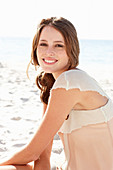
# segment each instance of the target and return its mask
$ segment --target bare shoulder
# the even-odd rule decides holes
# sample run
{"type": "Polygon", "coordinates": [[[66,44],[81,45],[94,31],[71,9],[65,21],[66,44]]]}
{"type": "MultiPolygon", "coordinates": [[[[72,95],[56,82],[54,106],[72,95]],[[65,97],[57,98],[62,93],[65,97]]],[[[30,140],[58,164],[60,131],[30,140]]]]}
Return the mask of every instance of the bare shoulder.
{"type": "Polygon", "coordinates": [[[61,112],[66,112],[71,110],[75,104],[79,103],[81,99],[80,100],[81,96],[81,93],[79,89],[71,89],[67,90],[64,88],[56,88],[58,89],[53,89],[50,94],[50,98],[49,100],[48,107],[52,107],[54,110],[54,108],[60,110],[64,110],[61,112]]]}

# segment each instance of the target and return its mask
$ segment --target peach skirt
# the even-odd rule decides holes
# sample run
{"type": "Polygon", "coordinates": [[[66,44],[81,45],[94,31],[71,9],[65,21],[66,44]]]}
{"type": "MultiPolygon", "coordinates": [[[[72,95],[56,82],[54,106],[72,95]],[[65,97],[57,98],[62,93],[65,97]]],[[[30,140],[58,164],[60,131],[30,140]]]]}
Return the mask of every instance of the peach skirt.
{"type": "MultiPolygon", "coordinates": [[[[69,156],[69,158],[67,162],[60,168],[58,169],[69,170],[113,170],[113,120],[112,118],[109,122],[105,123],[100,123],[98,124],[85,126],[80,129],[75,130],[71,133],[67,134],[68,149],[66,152],[65,148],[66,150],[65,144],[64,145],[64,149],[66,157],[68,156],[66,154],[70,155],[69,156]]],[[[64,141],[62,142],[65,143],[65,142],[64,141]]]]}

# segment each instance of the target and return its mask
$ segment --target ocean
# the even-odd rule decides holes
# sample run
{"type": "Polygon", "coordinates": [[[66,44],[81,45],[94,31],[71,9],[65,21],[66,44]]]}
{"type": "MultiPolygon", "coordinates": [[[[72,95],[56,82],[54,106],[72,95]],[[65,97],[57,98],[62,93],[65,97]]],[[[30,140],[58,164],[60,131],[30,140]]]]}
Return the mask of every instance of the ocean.
{"type": "Polygon", "coordinates": [[[30,60],[30,56],[31,52],[32,42],[31,38],[20,38],[12,37],[14,38],[10,37],[11,38],[7,37],[8,38],[4,37],[0,37],[0,61],[3,62],[17,62],[21,63],[22,62],[26,62],[26,60],[30,60]]]}
{"type": "MultiPolygon", "coordinates": [[[[103,77],[112,76],[113,74],[113,40],[79,40],[80,46],[79,64],[78,68],[82,69],[91,73],[91,75],[95,78],[99,76],[99,78],[105,76],[103,77]]],[[[14,37],[0,37],[0,62],[2,65],[5,64],[10,68],[11,66],[15,67],[19,67],[20,69],[24,69],[26,73],[26,70],[27,66],[31,58],[32,40],[32,38],[24,37],[23,38],[19,37],[18,38],[14,37]]]]}
{"type": "MultiPolygon", "coordinates": [[[[97,64],[99,64],[101,67],[106,65],[113,66],[113,40],[81,40],[79,41],[80,43],[80,65],[85,65],[89,66],[89,65],[93,66],[97,64]]],[[[16,65],[16,62],[20,63],[25,62],[30,60],[32,44],[32,38],[26,38],[4,37],[0,37],[0,62],[15,62],[16,65]]]]}

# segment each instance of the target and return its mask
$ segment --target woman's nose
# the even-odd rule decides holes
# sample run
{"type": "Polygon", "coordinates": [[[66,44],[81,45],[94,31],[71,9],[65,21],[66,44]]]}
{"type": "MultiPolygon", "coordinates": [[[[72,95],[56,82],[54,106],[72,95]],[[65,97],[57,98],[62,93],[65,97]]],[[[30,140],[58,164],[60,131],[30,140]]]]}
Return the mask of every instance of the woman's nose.
{"type": "Polygon", "coordinates": [[[52,47],[48,47],[46,51],[46,54],[49,56],[53,56],[54,55],[54,51],[52,47]]]}

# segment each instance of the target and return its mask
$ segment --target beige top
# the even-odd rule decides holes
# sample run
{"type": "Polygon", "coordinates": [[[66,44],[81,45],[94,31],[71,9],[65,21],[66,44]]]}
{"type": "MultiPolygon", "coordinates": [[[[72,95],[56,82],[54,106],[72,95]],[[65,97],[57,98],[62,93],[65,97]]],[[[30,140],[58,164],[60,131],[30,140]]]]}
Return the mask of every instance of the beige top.
{"type": "Polygon", "coordinates": [[[100,93],[101,95],[105,96],[109,99],[107,104],[106,105],[96,109],[92,110],[78,110],[80,111],[75,110],[71,110],[71,111],[67,120],[65,120],[62,126],[59,130],[59,132],[66,133],[70,133],[75,129],[81,128],[83,126],[87,126],[85,125],[100,123],[109,121],[113,116],[113,104],[111,100],[107,95],[100,87],[97,82],[84,71],[77,69],[75,70],[69,70],[64,72],[59,76],[54,84],[52,89],[61,88],[65,88],[66,90],[75,88],[79,88],[82,91],[96,91],[100,93]]]}
{"type": "Polygon", "coordinates": [[[89,170],[87,169],[96,170],[113,170],[113,115],[113,104],[111,100],[104,92],[100,87],[96,81],[85,72],[81,70],[77,69],[73,70],[69,70],[62,73],[57,79],[54,84],[52,89],[61,88],[65,88],[66,90],[75,88],[79,88],[82,91],[96,91],[102,95],[107,97],[108,99],[108,103],[103,106],[93,110],[74,110],[72,109],[67,120],[65,120],[63,124],[59,130],[59,134],[63,143],[64,147],[65,157],[66,159],[65,163],[62,167],[63,170],[89,170]]]}

